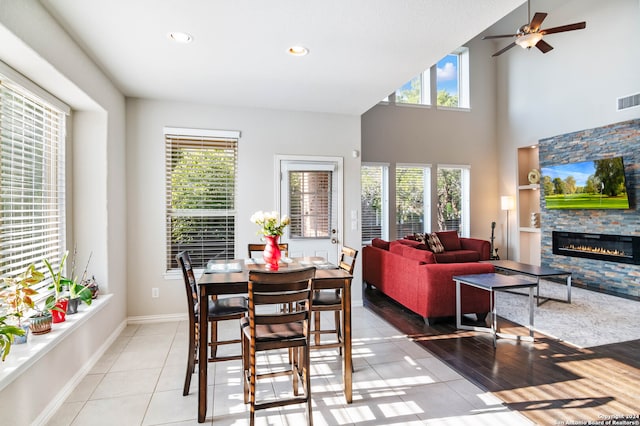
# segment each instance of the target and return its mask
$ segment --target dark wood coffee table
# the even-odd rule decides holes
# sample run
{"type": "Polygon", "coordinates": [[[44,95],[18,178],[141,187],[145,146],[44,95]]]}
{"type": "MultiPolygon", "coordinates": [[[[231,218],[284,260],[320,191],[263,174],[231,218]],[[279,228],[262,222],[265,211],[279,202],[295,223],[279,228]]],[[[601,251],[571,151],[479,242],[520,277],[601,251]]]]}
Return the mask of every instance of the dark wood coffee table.
{"type": "Polygon", "coordinates": [[[493,335],[493,344],[495,349],[497,337],[528,341],[533,341],[534,307],[534,294],[533,290],[537,283],[520,277],[512,276],[496,273],[478,274],[453,276],[456,286],[456,327],[460,329],[485,332],[491,332],[493,335]],[[529,288],[529,336],[525,336],[509,334],[498,332],[497,321],[497,312],[494,292],[512,290],[518,288],[529,288]],[[467,285],[489,291],[490,295],[491,323],[491,327],[473,326],[462,324],[461,293],[461,284],[467,285]]]}
{"type": "Polygon", "coordinates": [[[482,261],[482,263],[492,263],[497,270],[512,273],[518,273],[536,277],[537,287],[536,297],[538,306],[550,300],[558,301],[566,303],[571,303],[571,272],[562,271],[542,266],[537,266],[509,260],[491,260],[487,261],[482,261]],[[550,277],[557,277],[560,276],[566,276],[567,296],[565,300],[548,297],[540,297],[540,290],[539,283],[541,278],[550,277]]]}

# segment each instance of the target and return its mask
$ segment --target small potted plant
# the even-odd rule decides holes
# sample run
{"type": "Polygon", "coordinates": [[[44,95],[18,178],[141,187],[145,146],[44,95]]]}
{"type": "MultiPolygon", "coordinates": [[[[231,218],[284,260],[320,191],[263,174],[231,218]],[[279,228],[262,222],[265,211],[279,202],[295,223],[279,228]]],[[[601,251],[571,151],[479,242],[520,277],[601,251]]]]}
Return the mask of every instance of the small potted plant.
{"type": "Polygon", "coordinates": [[[25,343],[27,339],[29,327],[29,322],[22,320],[28,310],[34,309],[34,302],[32,296],[39,293],[30,286],[40,283],[44,279],[44,275],[36,269],[35,265],[30,264],[24,272],[14,277],[6,277],[2,279],[7,287],[0,295],[9,308],[9,315],[17,318],[17,325],[25,331],[24,335],[19,338],[15,339],[15,343],[25,343]]]}
{"type": "Polygon", "coordinates": [[[75,264],[77,256],[77,251],[75,247],[74,248],[71,271],[71,277],[73,277],[66,282],[66,287],[69,293],[69,301],[67,310],[67,314],[73,314],[77,313],[80,302],[83,302],[87,305],[91,305],[92,301],[92,291],[84,283],[87,273],[88,266],[92,256],[91,252],[81,279],[80,281],[75,274],[75,264]]]}
{"type": "Polygon", "coordinates": [[[66,251],[61,260],[57,272],[55,272],[50,262],[46,259],[43,260],[51,276],[52,282],[48,288],[54,290],[54,294],[47,298],[45,304],[45,310],[51,311],[54,323],[59,323],[65,321],[68,302],[69,300],[67,295],[63,294],[64,288],[69,286],[72,281],[63,276],[64,264],[68,256],[68,251],[66,251]]]}
{"type": "Polygon", "coordinates": [[[29,318],[30,322],[29,327],[32,334],[36,335],[40,335],[45,334],[50,332],[52,328],[52,315],[50,311],[46,310],[41,310],[36,307],[36,313],[29,318]]]}
{"type": "Polygon", "coordinates": [[[69,301],[67,314],[73,314],[77,313],[78,307],[80,302],[83,302],[88,305],[91,305],[92,301],[92,294],[91,289],[87,287],[73,279],[68,281],[69,301]]]}
{"type": "Polygon", "coordinates": [[[25,331],[21,328],[15,325],[7,324],[6,319],[8,318],[5,316],[0,316],[0,348],[1,360],[4,361],[9,353],[13,342],[16,336],[20,337],[24,335],[25,331]]]}

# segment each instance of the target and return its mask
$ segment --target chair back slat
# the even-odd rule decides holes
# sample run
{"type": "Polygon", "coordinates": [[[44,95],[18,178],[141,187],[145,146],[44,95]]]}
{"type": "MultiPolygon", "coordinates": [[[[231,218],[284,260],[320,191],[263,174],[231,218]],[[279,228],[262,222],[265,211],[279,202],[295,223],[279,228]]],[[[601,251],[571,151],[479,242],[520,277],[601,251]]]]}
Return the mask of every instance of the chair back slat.
{"type": "MultiPolygon", "coordinates": [[[[253,258],[253,253],[258,252],[262,252],[265,250],[266,244],[256,243],[249,243],[248,246],[248,256],[249,258],[253,258]]],[[[278,245],[280,249],[282,254],[284,257],[288,257],[288,243],[279,243],[278,245]]]]}
{"type": "Polygon", "coordinates": [[[315,267],[310,267],[293,271],[250,271],[248,284],[249,302],[249,320],[255,324],[283,324],[291,322],[308,321],[311,301],[311,294],[312,282],[315,275],[315,267]],[[300,310],[290,311],[281,311],[278,306],[283,304],[295,306],[300,310]],[[259,310],[261,311],[256,313],[256,307],[266,307],[259,310]],[[274,309],[267,309],[271,305],[274,309]]]}
{"type": "Polygon", "coordinates": [[[309,318],[308,311],[304,310],[300,310],[298,311],[285,312],[274,314],[263,314],[255,316],[255,324],[284,324],[298,322],[306,320],[309,318]]]}
{"type": "Polygon", "coordinates": [[[341,252],[340,260],[338,267],[348,272],[348,273],[352,275],[355,267],[355,263],[358,253],[358,251],[352,248],[343,245],[341,252]]]}
{"type": "Polygon", "coordinates": [[[254,298],[254,303],[256,306],[261,305],[269,305],[291,303],[295,303],[301,300],[305,300],[309,296],[308,294],[309,290],[304,289],[301,291],[285,291],[274,293],[269,293],[255,292],[255,289],[253,294],[254,298]]]}

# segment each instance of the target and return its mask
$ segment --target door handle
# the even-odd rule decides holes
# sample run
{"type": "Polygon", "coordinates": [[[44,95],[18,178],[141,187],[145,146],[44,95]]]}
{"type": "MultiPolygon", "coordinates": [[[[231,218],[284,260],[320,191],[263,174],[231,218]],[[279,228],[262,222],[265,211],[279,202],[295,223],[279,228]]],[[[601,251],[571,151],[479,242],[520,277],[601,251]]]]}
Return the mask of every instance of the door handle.
{"type": "Polygon", "coordinates": [[[332,238],[331,241],[332,244],[337,244],[337,242],[338,242],[336,238],[332,238]]]}

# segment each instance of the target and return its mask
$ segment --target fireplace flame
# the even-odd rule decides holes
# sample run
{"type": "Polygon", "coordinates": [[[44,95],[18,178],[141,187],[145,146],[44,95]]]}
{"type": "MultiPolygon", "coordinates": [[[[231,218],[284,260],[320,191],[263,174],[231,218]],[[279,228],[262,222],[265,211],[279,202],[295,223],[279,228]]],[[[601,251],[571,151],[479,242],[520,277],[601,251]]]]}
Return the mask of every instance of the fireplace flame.
{"type": "Polygon", "coordinates": [[[627,254],[623,251],[619,250],[604,249],[606,248],[570,244],[563,247],[564,249],[583,252],[599,254],[624,257],[627,254]]]}

